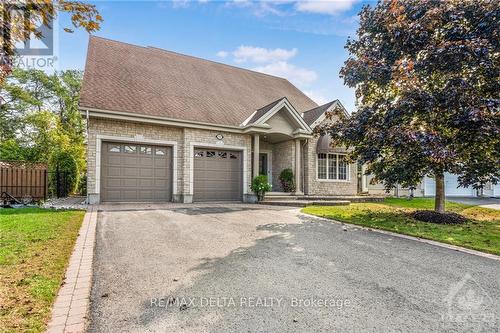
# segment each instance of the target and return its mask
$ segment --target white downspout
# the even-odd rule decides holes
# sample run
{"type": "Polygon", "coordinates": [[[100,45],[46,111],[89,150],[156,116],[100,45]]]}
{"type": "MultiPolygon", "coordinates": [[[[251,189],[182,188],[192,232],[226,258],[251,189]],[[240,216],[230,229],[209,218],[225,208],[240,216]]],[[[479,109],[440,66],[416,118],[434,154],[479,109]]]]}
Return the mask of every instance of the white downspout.
{"type": "Polygon", "coordinates": [[[308,141],[307,137],[302,145],[301,153],[302,152],[301,160],[302,166],[302,181],[303,193],[306,194],[305,187],[305,172],[306,168],[305,167],[305,163],[304,152],[308,153],[305,151],[305,147],[308,142],[308,141]]]}

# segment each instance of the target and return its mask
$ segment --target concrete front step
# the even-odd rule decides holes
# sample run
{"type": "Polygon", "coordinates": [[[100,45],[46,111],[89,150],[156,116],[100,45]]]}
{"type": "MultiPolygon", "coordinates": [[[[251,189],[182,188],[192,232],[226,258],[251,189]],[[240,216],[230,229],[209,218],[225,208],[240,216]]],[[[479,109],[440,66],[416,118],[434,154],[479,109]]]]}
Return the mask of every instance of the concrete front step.
{"type": "Polygon", "coordinates": [[[380,202],[384,201],[385,197],[381,196],[301,196],[296,198],[299,200],[314,201],[335,201],[339,200],[344,201],[350,201],[351,203],[372,202],[380,202]]]}
{"type": "Polygon", "coordinates": [[[297,196],[287,195],[275,195],[269,196],[266,194],[264,198],[264,200],[269,201],[288,201],[297,200],[298,198],[297,196]]]}
{"type": "Polygon", "coordinates": [[[323,201],[348,201],[353,203],[368,202],[380,202],[384,201],[385,197],[381,196],[315,196],[301,195],[297,196],[292,193],[283,193],[275,192],[273,193],[266,193],[264,201],[268,202],[275,201],[297,201],[295,200],[304,201],[312,201],[316,202],[323,201]]]}
{"type": "Polygon", "coordinates": [[[265,195],[266,197],[271,196],[292,196],[296,194],[293,192],[267,192],[265,195]]]}
{"type": "Polygon", "coordinates": [[[322,206],[338,206],[349,205],[351,201],[345,200],[334,200],[336,201],[331,200],[327,201],[327,200],[312,201],[304,200],[267,200],[267,198],[263,201],[259,202],[259,204],[266,205],[286,206],[297,207],[303,207],[315,205],[322,206]]]}

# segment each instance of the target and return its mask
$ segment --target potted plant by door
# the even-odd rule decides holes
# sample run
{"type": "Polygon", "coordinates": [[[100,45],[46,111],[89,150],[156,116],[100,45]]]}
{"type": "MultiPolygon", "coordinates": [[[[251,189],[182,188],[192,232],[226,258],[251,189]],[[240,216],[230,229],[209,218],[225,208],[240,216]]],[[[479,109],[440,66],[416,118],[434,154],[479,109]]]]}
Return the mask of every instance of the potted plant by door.
{"type": "Polygon", "coordinates": [[[295,192],[295,188],[294,177],[293,171],[288,168],[281,171],[279,178],[280,181],[284,192],[295,192]]]}

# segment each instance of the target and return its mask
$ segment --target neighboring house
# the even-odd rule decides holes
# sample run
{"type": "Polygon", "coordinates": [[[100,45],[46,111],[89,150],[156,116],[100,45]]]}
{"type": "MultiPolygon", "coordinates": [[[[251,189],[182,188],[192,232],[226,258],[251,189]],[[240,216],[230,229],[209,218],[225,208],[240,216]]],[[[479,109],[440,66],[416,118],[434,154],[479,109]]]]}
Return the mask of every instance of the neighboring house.
{"type": "MultiPolygon", "coordinates": [[[[460,187],[458,181],[458,175],[449,173],[445,173],[445,195],[451,197],[474,197],[479,196],[500,197],[500,184],[494,185],[491,183],[487,183],[482,190],[477,190],[471,187],[460,187]]],[[[424,197],[435,196],[435,181],[433,177],[426,176],[416,187],[413,191],[413,195],[416,197],[424,197]]],[[[366,184],[364,191],[370,194],[385,194],[387,193],[382,183],[370,184],[374,176],[368,175],[363,177],[363,184],[366,184]]],[[[407,188],[396,188],[389,192],[389,194],[397,196],[406,196],[410,195],[410,190],[407,188]]]]}
{"type": "Polygon", "coordinates": [[[285,79],[151,47],[141,47],[91,36],[79,106],[88,121],[88,198],[91,203],[110,201],[165,201],[184,202],[222,200],[255,201],[250,189],[251,178],[266,173],[274,191],[282,191],[278,176],[286,168],[293,169],[298,194],[321,195],[353,195],[358,194],[357,167],[346,162],[344,148],[331,148],[328,138],[313,136],[313,128],[325,120],[325,113],[341,105],[337,100],[320,106],[285,79]]]}

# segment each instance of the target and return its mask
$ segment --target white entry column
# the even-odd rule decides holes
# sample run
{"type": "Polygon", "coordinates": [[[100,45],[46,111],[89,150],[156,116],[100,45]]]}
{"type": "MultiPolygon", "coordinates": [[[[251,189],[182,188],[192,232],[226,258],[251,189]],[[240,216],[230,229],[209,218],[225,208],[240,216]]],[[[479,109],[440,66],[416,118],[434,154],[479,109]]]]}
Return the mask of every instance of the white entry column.
{"type": "Polygon", "coordinates": [[[296,139],[295,142],[295,176],[296,194],[304,194],[301,190],[302,186],[301,181],[301,141],[300,139],[296,139]]]}
{"type": "Polygon", "coordinates": [[[259,134],[254,134],[253,138],[254,138],[253,160],[253,162],[252,179],[258,176],[259,174],[259,153],[260,153],[259,149],[260,143],[260,139],[259,134]]]}

